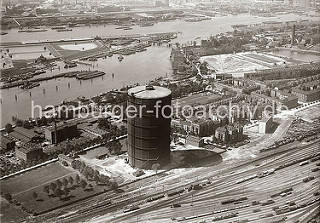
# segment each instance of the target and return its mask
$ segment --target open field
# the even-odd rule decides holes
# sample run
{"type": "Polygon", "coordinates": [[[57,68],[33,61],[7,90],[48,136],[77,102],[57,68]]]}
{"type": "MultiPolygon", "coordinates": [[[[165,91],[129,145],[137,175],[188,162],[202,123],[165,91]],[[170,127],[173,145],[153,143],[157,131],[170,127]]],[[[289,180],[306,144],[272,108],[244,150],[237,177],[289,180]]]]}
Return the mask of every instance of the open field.
{"type": "Polygon", "coordinates": [[[215,101],[216,101],[222,97],[219,95],[214,94],[210,93],[206,95],[206,94],[201,93],[201,94],[190,95],[190,96],[179,99],[173,100],[172,103],[174,105],[178,102],[180,107],[187,105],[206,105],[215,101]]]}
{"type": "Polygon", "coordinates": [[[82,42],[78,42],[58,43],[52,43],[48,45],[48,49],[50,50],[53,55],[58,56],[68,56],[77,53],[86,51],[95,49],[101,47],[102,45],[100,42],[96,41],[83,41],[82,42]]]}
{"type": "Polygon", "coordinates": [[[13,205],[15,204],[10,203],[4,199],[5,198],[0,197],[0,208],[2,213],[0,216],[0,222],[21,222],[25,221],[28,216],[28,214],[23,211],[22,211],[20,207],[13,205]],[[10,215],[6,214],[2,214],[5,213],[10,213],[10,215]]]}
{"type": "Polygon", "coordinates": [[[70,44],[60,45],[58,46],[65,50],[72,50],[83,51],[93,49],[97,47],[98,46],[94,43],[82,43],[78,44],[70,44]]]}
{"type": "Polygon", "coordinates": [[[268,56],[261,54],[245,54],[246,57],[248,57],[258,60],[268,63],[276,63],[284,60],[282,60],[282,59],[274,57],[268,56]]]}
{"type": "MultiPolygon", "coordinates": [[[[86,180],[89,185],[90,182],[93,186],[93,189],[91,190],[84,191],[84,189],[80,187],[70,187],[73,185],[68,184],[69,192],[70,197],[65,200],[61,200],[57,197],[51,197],[43,191],[44,185],[39,186],[32,189],[32,190],[21,193],[18,195],[12,197],[17,200],[22,203],[21,204],[29,209],[33,210],[38,213],[45,212],[56,208],[59,206],[66,205],[74,202],[80,199],[84,199],[84,198],[98,194],[104,191],[104,186],[96,186],[95,183],[86,180]],[[37,193],[39,200],[36,200],[33,196],[33,192],[37,193]]],[[[76,173],[72,174],[74,180],[76,173]]],[[[61,182],[64,178],[60,178],[61,182]]]]}
{"type": "Polygon", "coordinates": [[[110,153],[106,147],[105,146],[102,146],[95,148],[86,152],[86,154],[82,155],[80,155],[87,159],[92,159],[97,158],[101,156],[107,155],[108,157],[110,154],[110,153]]]}
{"type": "Polygon", "coordinates": [[[31,171],[25,173],[5,180],[2,180],[1,185],[1,191],[5,193],[9,193],[13,195],[16,195],[24,192],[40,185],[43,185],[48,183],[49,182],[65,176],[69,176],[71,174],[75,172],[70,169],[68,169],[62,166],[58,163],[53,163],[48,165],[47,165],[31,171]]]}
{"type": "Polygon", "coordinates": [[[104,186],[98,186],[93,182],[86,180],[87,184],[91,183],[94,189],[85,191],[83,188],[72,185],[68,184],[67,186],[70,191],[70,197],[63,201],[56,197],[50,197],[47,193],[43,191],[44,186],[56,181],[58,179],[62,180],[71,176],[75,179],[77,172],[71,169],[64,167],[58,163],[54,163],[37,169],[33,170],[21,175],[1,181],[2,187],[2,192],[12,194],[13,199],[18,201],[22,204],[20,205],[25,207],[38,213],[42,213],[55,208],[59,206],[68,204],[87,197],[92,196],[96,194],[104,191],[104,186]],[[37,201],[33,196],[34,191],[37,195],[37,201]]]}
{"type": "Polygon", "coordinates": [[[305,120],[309,122],[312,122],[312,119],[319,117],[320,104],[317,105],[312,107],[305,110],[300,111],[295,114],[299,117],[300,117],[305,120]]]}
{"type": "Polygon", "coordinates": [[[52,55],[50,55],[50,51],[43,45],[41,46],[28,46],[18,47],[6,48],[9,49],[9,52],[12,56],[12,60],[28,60],[35,59],[42,55],[47,58],[54,58],[54,56],[52,55]]]}

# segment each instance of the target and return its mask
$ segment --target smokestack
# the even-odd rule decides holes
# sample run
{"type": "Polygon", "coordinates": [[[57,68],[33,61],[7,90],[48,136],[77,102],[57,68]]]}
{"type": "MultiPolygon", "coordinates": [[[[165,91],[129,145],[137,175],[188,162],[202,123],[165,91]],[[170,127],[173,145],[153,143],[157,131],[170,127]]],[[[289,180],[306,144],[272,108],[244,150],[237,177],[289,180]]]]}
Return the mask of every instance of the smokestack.
{"type": "Polygon", "coordinates": [[[291,44],[293,47],[295,39],[295,34],[296,26],[294,23],[293,27],[291,40],[291,44]]]}
{"type": "Polygon", "coordinates": [[[55,138],[54,136],[55,143],[53,144],[57,145],[57,126],[56,121],[54,118],[54,122],[55,134],[55,138]]]}

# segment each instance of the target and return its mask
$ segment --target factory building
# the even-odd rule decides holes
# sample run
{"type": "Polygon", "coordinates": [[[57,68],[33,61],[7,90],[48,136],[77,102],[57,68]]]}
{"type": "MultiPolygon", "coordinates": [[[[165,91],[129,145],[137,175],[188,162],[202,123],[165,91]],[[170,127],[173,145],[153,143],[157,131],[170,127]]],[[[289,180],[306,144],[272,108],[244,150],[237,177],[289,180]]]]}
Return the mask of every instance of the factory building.
{"type": "Polygon", "coordinates": [[[15,126],[14,131],[10,132],[9,135],[10,136],[17,140],[25,143],[32,142],[38,142],[43,140],[43,139],[40,135],[36,133],[32,130],[21,127],[16,127],[15,126]]]}
{"type": "Polygon", "coordinates": [[[77,136],[77,125],[75,124],[64,124],[63,126],[51,127],[47,128],[45,131],[45,139],[49,141],[50,143],[55,144],[63,141],[67,139],[70,139],[76,136],[77,136]]]}
{"type": "Polygon", "coordinates": [[[128,154],[129,164],[134,167],[148,169],[152,168],[152,165],[157,164],[163,165],[169,162],[170,156],[170,134],[171,126],[170,128],[171,118],[169,116],[171,111],[165,108],[165,106],[170,106],[172,97],[169,89],[157,86],[138,86],[128,90],[128,102],[127,100],[128,107],[136,108],[136,112],[128,109],[128,154]]]}
{"type": "Polygon", "coordinates": [[[25,143],[27,144],[23,144],[22,147],[18,148],[15,149],[16,157],[25,161],[35,160],[43,158],[44,153],[43,152],[43,147],[42,149],[39,145],[31,143],[25,143]]]}

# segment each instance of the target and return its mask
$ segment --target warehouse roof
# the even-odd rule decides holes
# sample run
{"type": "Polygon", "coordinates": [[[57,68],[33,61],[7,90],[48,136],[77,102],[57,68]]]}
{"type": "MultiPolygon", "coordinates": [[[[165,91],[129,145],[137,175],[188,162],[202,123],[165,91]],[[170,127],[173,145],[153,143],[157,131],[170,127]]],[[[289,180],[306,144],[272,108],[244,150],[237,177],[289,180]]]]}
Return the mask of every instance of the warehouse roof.
{"type": "Polygon", "coordinates": [[[18,140],[26,142],[30,141],[40,136],[33,131],[28,129],[26,129],[22,127],[15,127],[13,132],[9,133],[9,135],[17,139],[18,140]]]}

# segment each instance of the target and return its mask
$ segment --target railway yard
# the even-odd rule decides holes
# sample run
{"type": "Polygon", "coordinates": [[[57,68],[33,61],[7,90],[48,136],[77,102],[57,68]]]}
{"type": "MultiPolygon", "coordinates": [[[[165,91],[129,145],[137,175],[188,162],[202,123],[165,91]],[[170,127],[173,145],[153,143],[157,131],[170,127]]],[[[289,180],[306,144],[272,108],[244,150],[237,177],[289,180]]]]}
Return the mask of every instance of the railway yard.
{"type": "Polygon", "coordinates": [[[306,216],[311,217],[310,213],[318,214],[319,198],[318,190],[320,165],[319,140],[311,143],[292,144],[284,146],[276,153],[265,153],[261,156],[246,162],[221,166],[220,168],[202,169],[188,170],[176,175],[165,173],[145,179],[124,187],[126,197],[121,193],[115,196],[111,194],[105,194],[101,201],[93,205],[89,203],[81,208],[74,206],[78,211],[63,215],[54,220],[61,222],[78,222],[80,219],[93,222],[210,222],[214,221],[225,222],[309,222],[306,216]]]}
{"type": "MultiPolygon", "coordinates": [[[[318,137],[320,128],[316,127],[316,138],[314,135],[304,139],[282,144],[273,149],[259,152],[259,146],[267,146],[268,141],[265,137],[259,144],[255,142],[254,146],[258,152],[249,158],[227,159],[231,155],[227,153],[223,154],[223,162],[216,165],[201,167],[180,168],[172,170],[160,171],[156,174],[124,184],[117,189],[117,193],[111,191],[55,211],[39,217],[36,219],[57,222],[180,222],[269,222],[316,222],[315,219],[319,220],[319,201],[320,141],[318,137]]],[[[289,128],[286,124],[285,131],[276,132],[268,136],[272,139],[276,134],[280,138],[293,129],[297,131],[301,122],[289,122],[289,128]]],[[[300,115],[309,112],[309,108],[295,113],[300,115]]],[[[270,146],[275,140],[269,140],[270,146]]]]}

